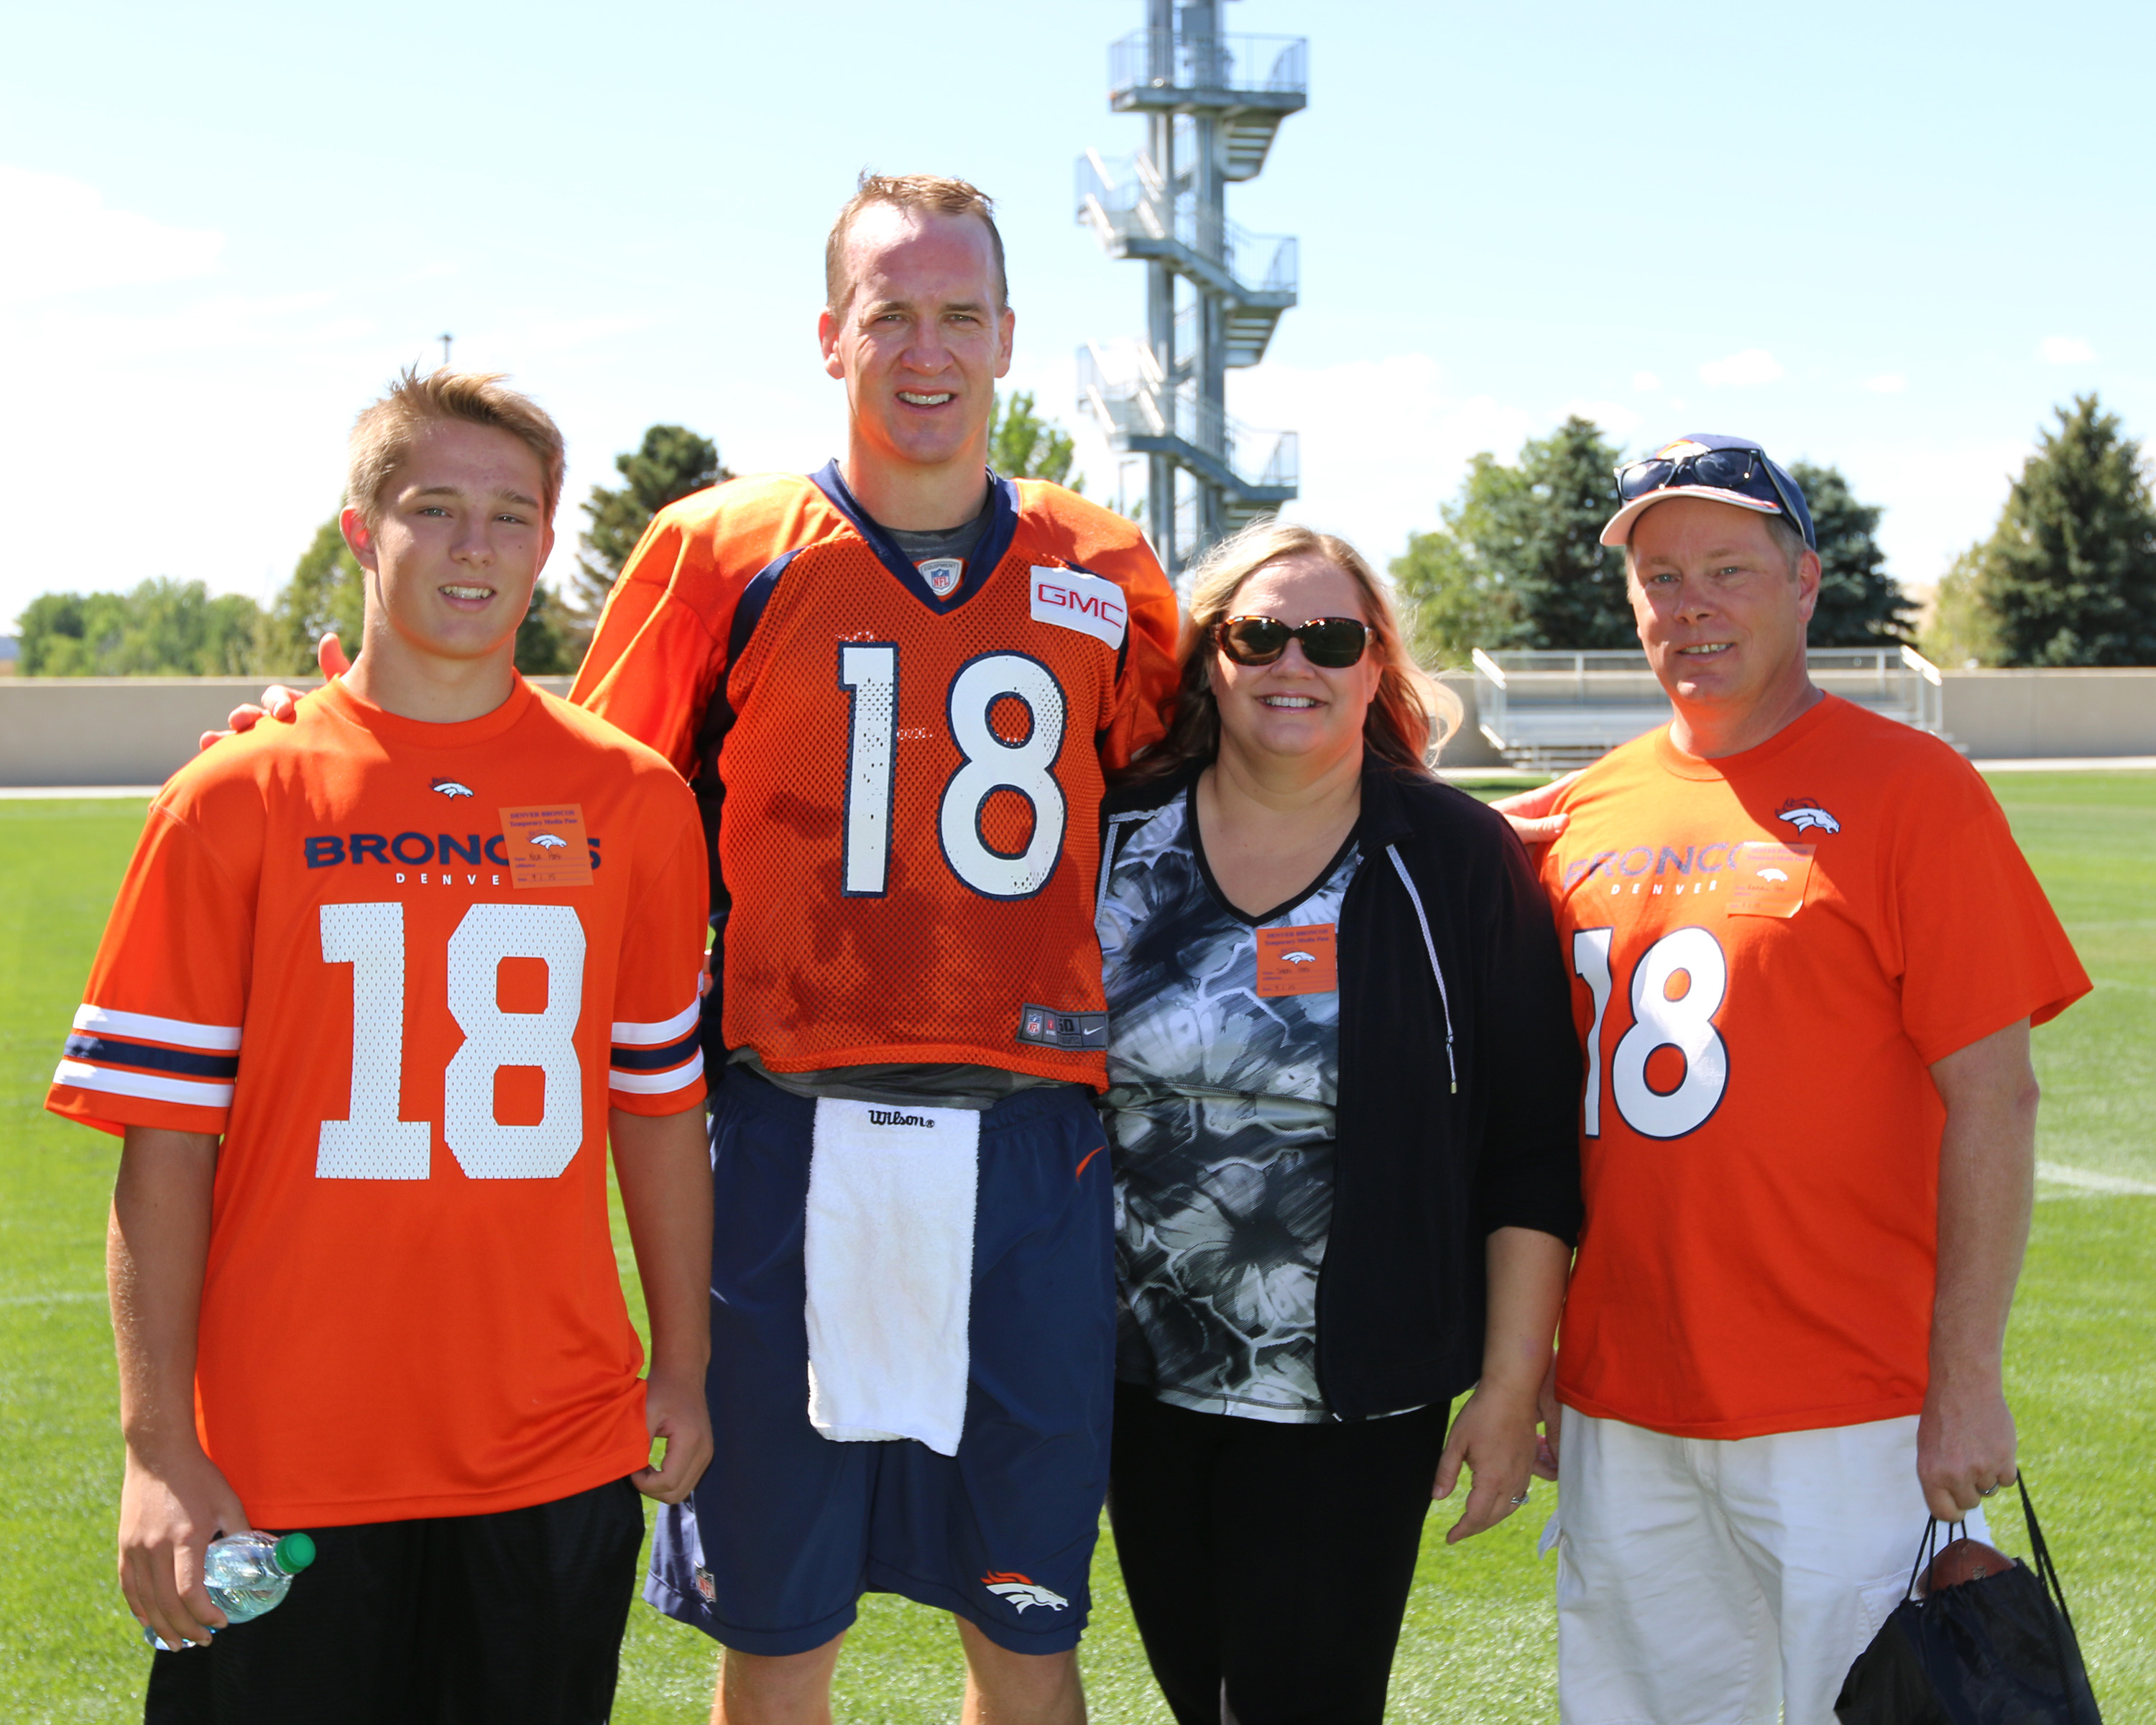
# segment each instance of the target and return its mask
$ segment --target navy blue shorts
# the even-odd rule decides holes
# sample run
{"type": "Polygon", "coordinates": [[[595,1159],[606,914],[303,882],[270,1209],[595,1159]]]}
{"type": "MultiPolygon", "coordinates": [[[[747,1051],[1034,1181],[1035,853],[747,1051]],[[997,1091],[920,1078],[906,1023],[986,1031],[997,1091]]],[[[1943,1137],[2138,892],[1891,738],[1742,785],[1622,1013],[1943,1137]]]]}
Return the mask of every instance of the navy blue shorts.
{"type": "Polygon", "coordinates": [[[969,1620],[1001,1647],[1036,1655],[1074,1648],[1090,1609],[1088,1574],[1107,1482],[1115,1343],[1111,1187],[1101,1123],[1086,1093],[1064,1086],[1021,1091],[985,1113],[980,1132],[968,1404],[959,1454],[947,1458],[915,1441],[831,1442],[809,1425],[803,1241],[814,1106],[734,1066],[724,1075],[712,1120],[716,1226],[712,1278],[712,1361],[706,1384],[716,1445],[713,1461],[688,1502],[660,1510],[644,1597],[661,1611],[744,1653],[783,1656],[817,1648],[851,1625],[863,1591],[892,1592],[969,1620]]]}

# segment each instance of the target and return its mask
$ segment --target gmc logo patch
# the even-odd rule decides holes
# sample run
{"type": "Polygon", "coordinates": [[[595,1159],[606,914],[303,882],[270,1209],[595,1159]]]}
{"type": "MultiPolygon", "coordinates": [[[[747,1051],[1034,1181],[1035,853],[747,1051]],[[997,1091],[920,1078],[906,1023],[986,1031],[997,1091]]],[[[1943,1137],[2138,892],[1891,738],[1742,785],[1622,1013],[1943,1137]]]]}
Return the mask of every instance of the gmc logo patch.
{"type": "Polygon", "coordinates": [[[1127,629],[1127,613],[1122,590],[1114,582],[1077,570],[1034,566],[1030,571],[1032,619],[1089,634],[1116,650],[1122,647],[1127,629]]]}

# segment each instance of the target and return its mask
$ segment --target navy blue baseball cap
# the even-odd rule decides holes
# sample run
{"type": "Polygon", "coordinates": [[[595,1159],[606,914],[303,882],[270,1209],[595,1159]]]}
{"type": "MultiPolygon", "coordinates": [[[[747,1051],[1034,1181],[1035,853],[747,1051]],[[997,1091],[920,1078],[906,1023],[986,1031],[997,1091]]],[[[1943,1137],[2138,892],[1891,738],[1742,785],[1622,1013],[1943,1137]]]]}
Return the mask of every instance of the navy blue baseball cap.
{"type": "Polygon", "coordinates": [[[1800,486],[1752,439],[1714,434],[1688,434],[1644,459],[1625,464],[1615,470],[1620,507],[1599,535],[1602,544],[1619,547],[1628,543],[1638,516],[1656,504],[1673,497],[1698,497],[1765,514],[1782,516],[1799,531],[1808,548],[1817,551],[1816,533],[1800,486]]]}

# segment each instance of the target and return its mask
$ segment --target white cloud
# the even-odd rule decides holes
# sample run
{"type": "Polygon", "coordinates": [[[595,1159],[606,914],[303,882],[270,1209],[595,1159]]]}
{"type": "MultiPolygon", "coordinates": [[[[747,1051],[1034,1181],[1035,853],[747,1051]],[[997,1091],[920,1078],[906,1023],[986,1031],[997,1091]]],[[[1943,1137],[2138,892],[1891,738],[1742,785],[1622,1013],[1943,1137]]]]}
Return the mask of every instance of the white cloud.
{"type": "Polygon", "coordinates": [[[1738,387],[1768,384],[1781,380],[1785,374],[1784,368],[1765,349],[1753,347],[1700,366],[1698,373],[1702,382],[1711,387],[1738,387]]]}
{"type": "Polygon", "coordinates": [[[1898,372],[1886,372],[1865,379],[1863,388],[1869,392],[1883,394],[1898,394],[1905,392],[1907,385],[1907,375],[1898,372]]]}
{"type": "Polygon", "coordinates": [[[1637,393],[1650,393],[1658,391],[1661,386],[1661,381],[1655,372],[1646,370],[1639,370],[1633,374],[1630,381],[1632,388],[1637,393]]]}
{"type": "Polygon", "coordinates": [[[223,233],[172,228],[141,214],[108,208],[96,188],[77,181],[0,165],[0,303],[17,303],[104,288],[161,282],[205,275],[215,268],[225,243],[223,233]]]}
{"type": "Polygon", "coordinates": [[[2037,346],[2036,356],[2044,362],[2056,365],[2085,364],[2094,360],[2097,355],[2089,343],[2079,338],[2063,336],[2052,336],[2043,338],[2037,346]]]}

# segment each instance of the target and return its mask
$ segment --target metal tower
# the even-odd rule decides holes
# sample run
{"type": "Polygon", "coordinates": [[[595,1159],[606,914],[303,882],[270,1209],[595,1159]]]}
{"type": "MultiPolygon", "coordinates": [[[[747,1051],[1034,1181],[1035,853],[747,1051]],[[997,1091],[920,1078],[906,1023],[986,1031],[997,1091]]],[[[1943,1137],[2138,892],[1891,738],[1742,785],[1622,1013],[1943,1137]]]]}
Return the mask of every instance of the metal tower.
{"type": "Polygon", "coordinates": [[[1209,543],[1296,496],[1299,452],[1295,432],[1253,432],[1225,414],[1225,371],[1260,362],[1281,313],[1297,303],[1298,253],[1295,238],[1246,234],[1224,218],[1224,185],[1258,176],[1282,120],[1307,105],[1306,39],[1222,33],[1219,0],[1146,0],[1148,25],[1110,46],[1110,108],[1147,117],[1147,147],[1115,163],[1091,151],[1077,164],[1077,218],[1093,228],[1110,256],[1144,260],[1147,276],[1147,339],[1106,352],[1090,342],[1078,355],[1079,403],[1101,423],[1112,449],[1149,457],[1145,525],[1169,573],[1178,573],[1209,543]]]}

